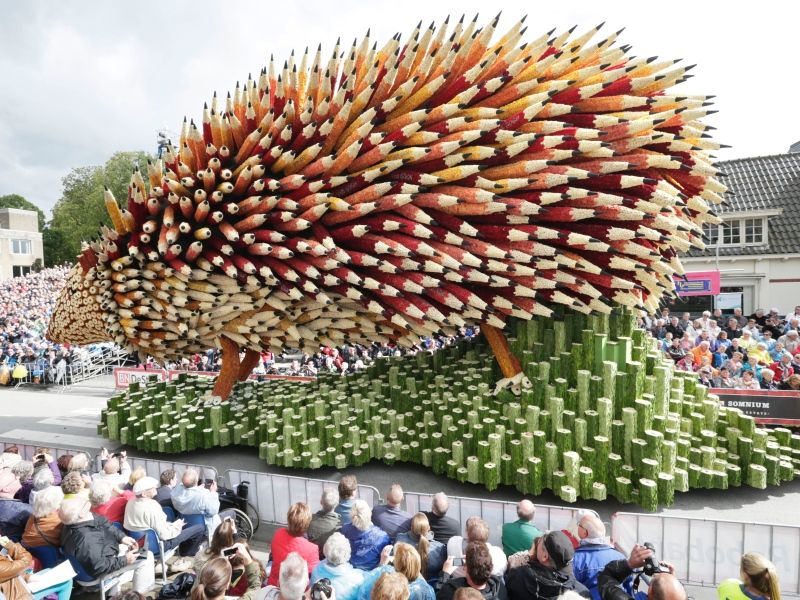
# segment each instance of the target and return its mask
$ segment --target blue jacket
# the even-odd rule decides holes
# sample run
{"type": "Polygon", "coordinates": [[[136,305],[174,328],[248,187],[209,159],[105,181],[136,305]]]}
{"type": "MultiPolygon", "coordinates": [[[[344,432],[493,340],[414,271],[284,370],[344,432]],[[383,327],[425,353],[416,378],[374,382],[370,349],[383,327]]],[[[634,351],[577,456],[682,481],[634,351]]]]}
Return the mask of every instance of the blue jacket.
{"type": "Polygon", "coordinates": [[[572,563],[574,577],[590,590],[593,600],[600,600],[597,582],[598,576],[609,562],[621,559],[626,559],[626,556],[609,545],[603,544],[586,544],[582,543],[575,551],[572,563]]]}
{"type": "MultiPolygon", "coordinates": [[[[437,582],[443,565],[447,558],[446,546],[443,544],[433,539],[432,533],[429,533],[429,545],[427,561],[427,581],[433,585],[437,582]]],[[[420,538],[411,532],[397,534],[396,543],[408,543],[417,550],[420,538]]]]}
{"type": "Polygon", "coordinates": [[[218,514],[220,506],[219,498],[218,494],[207,489],[201,485],[197,485],[187,489],[181,482],[172,490],[171,495],[172,502],[174,509],[183,515],[203,515],[208,533],[213,533],[217,526],[220,524],[221,520],[218,514]]]}
{"type": "Polygon", "coordinates": [[[351,551],[351,564],[358,569],[366,570],[370,570],[374,568],[378,565],[382,549],[390,543],[388,534],[379,528],[373,525],[365,531],[361,531],[351,523],[342,526],[341,533],[350,541],[351,551]]]}
{"type": "Polygon", "coordinates": [[[336,593],[336,600],[357,600],[362,583],[364,579],[364,572],[353,567],[350,563],[346,563],[336,566],[329,565],[327,559],[320,562],[314,569],[311,574],[311,578],[310,582],[312,585],[322,578],[328,578],[331,582],[336,593]]]}
{"type": "MultiPolygon", "coordinates": [[[[359,600],[370,600],[372,590],[377,581],[383,573],[396,571],[392,565],[383,565],[367,573],[358,596],[359,600]]],[[[432,587],[424,580],[421,575],[414,581],[409,583],[410,600],[435,600],[436,595],[432,587]]]]}
{"type": "Polygon", "coordinates": [[[18,500],[4,498],[0,500],[0,532],[4,535],[8,537],[14,542],[19,543],[21,539],[28,520],[32,512],[32,506],[26,502],[18,500]]]}

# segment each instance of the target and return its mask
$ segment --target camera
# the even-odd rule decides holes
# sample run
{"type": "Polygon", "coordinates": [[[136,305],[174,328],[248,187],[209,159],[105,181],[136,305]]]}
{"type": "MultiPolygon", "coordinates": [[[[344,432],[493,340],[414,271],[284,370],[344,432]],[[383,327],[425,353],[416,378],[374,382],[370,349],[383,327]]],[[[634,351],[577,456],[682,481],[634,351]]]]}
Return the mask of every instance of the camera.
{"type": "Polygon", "coordinates": [[[229,548],[223,549],[222,553],[226,558],[230,558],[231,557],[237,553],[237,548],[235,547],[231,547],[229,548]]]}
{"type": "Polygon", "coordinates": [[[322,578],[312,585],[311,590],[311,600],[323,600],[323,593],[326,598],[330,598],[332,590],[332,584],[330,579],[326,578],[322,578]]]}
{"type": "Polygon", "coordinates": [[[658,573],[667,573],[670,571],[660,565],[655,554],[655,548],[653,544],[645,541],[644,547],[652,551],[653,555],[644,560],[643,571],[649,578],[658,573]]]}
{"type": "Polygon", "coordinates": [[[208,479],[204,479],[204,485],[207,489],[211,487],[214,483],[214,479],[206,478],[208,479]]]}

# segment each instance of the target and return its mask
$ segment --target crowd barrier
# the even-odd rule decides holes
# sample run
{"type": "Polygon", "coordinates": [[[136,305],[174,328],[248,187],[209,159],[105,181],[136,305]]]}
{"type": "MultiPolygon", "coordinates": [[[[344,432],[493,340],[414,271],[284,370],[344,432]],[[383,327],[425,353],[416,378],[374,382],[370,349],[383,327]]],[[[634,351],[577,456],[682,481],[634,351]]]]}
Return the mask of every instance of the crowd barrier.
{"type": "MultiPolygon", "coordinates": [[[[337,487],[338,482],[318,479],[311,479],[284,475],[229,469],[225,474],[230,487],[234,488],[243,481],[250,481],[248,501],[255,506],[262,522],[283,526],[287,524],[286,517],[288,509],[294,502],[305,502],[316,512],[324,487],[337,487]]],[[[365,500],[371,507],[381,503],[381,498],[377,489],[371,486],[358,485],[358,497],[365,500]]]]}
{"type": "Polygon", "coordinates": [[[624,552],[629,553],[635,543],[651,542],[659,558],[673,564],[678,578],[685,583],[703,587],[715,587],[726,578],[739,578],[740,556],[746,552],[758,552],[769,558],[776,565],[783,593],[796,596],[800,593],[800,527],[760,523],[752,523],[696,518],[626,513],[616,513],[612,518],[612,536],[615,542],[624,552]]]}
{"type": "Polygon", "coordinates": [[[80,448],[80,449],[51,446],[44,444],[31,444],[25,441],[4,438],[0,441],[3,449],[12,445],[16,445],[20,455],[24,460],[34,461],[34,457],[38,448],[47,448],[48,453],[56,460],[61,456],[66,454],[75,455],[81,453],[87,454],[90,458],[90,465],[93,460],[95,449],[80,448]]]}
{"type": "MultiPolygon", "coordinates": [[[[210,371],[193,371],[158,369],[146,369],[140,367],[136,368],[115,368],[114,373],[115,387],[118,389],[124,389],[134,382],[145,383],[153,378],[159,381],[170,381],[177,378],[181,374],[211,378],[215,378],[219,373],[210,371]]],[[[248,378],[254,380],[281,379],[301,381],[312,381],[314,377],[281,375],[265,375],[251,374],[248,378]]]]}
{"type": "MultiPolygon", "coordinates": [[[[504,523],[516,521],[518,517],[516,511],[518,502],[496,501],[454,496],[448,496],[449,505],[447,515],[457,520],[461,525],[461,530],[464,530],[467,519],[472,516],[479,516],[488,523],[490,531],[489,543],[501,546],[502,527],[504,523]]],[[[564,529],[574,517],[578,508],[549,506],[537,503],[534,523],[539,530],[543,531],[555,529],[564,529]]],[[[409,491],[404,493],[406,511],[412,514],[417,512],[430,510],[433,494],[409,491]]]]}
{"type": "Polygon", "coordinates": [[[216,468],[206,465],[199,465],[173,461],[148,458],[142,458],[128,455],[127,460],[130,465],[132,470],[140,466],[144,468],[148,476],[158,479],[162,471],[169,469],[173,469],[176,473],[179,480],[182,473],[188,468],[193,468],[197,470],[201,479],[212,479],[217,480],[218,474],[216,468]]]}

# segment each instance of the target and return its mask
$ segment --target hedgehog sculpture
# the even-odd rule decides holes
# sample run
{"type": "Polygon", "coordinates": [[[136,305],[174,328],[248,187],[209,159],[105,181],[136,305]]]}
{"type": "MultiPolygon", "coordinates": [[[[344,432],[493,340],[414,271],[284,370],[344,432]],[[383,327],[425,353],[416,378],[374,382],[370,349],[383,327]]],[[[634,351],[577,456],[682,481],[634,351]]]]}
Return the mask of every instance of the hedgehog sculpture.
{"type": "Polygon", "coordinates": [[[214,96],[199,125],[185,119],[178,147],[169,147],[161,159],[132,175],[124,210],[107,191],[105,202],[113,224],[84,249],[53,314],[48,334],[53,340],[86,343],[107,340],[160,359],[171,359],[217,346],[223,349],[223,366],[214,393],[226,398],[236,380],[248,376],[263,349],[314,344],[393,342],[403,345],[440,332],[451,334],[465,324],[479,325],[492,347],[508,384],[521,385],[521,371],[501,332],[506,318],[548,315],[556,304],[581,312],[608,312],[613,304],[651,310],[674,289],[673,276],[684,273],[677,253],[701,246],[702,224],[720,222],[711,209],[724,191],[708,152],[718,148],[699,119],[708,114],[709,96],[676,95],[668,89],[690,77],[678,61],[628,57],[629,46],[613,46],[619,32],[594,43],[599,26],[576,38],[572,30],[524,42],[524,19],[494,41],[498,18],[482,29],[476,20],[415,29],[405,43],[398,33],[380,48],[366,37],[343,53],[338,42],[329,59],[306,52],[297,65],[293,54],[277,75],[273,63],[222,101],[214,96]]]}

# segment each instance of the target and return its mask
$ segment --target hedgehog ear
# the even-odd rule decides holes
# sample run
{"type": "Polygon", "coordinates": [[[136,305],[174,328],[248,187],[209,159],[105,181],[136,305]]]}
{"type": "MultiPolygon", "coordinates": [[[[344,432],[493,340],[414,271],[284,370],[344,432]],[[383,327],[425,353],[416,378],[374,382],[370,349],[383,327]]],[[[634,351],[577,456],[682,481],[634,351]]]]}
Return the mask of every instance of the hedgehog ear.
{"type": "Polygon", "coordinates": [[[78,257],[78,262],[85,273],[88,273],[89,270],[97,265],[98,259],[96,253],[88,246],[83,249],[82,253],[78,257]]]}

